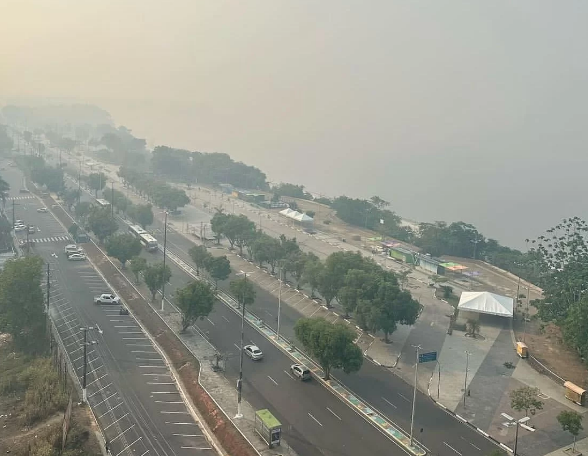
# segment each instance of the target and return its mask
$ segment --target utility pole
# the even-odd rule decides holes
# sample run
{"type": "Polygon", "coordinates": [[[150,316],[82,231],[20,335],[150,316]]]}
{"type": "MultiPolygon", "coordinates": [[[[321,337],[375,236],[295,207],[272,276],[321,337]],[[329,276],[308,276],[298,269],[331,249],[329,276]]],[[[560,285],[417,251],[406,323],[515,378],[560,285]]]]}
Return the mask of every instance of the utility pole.
{"type": "Polygon", "coordinates": [[[50,265],[51,264],[47,263],[46,278],[46,309],[48,315],[49,313],[49,309],[50,289],[50,265]]]}
{"type": "Polygon", "coordinates": [[[47,331],[49,336],[50,352],[52,352],[52,338],[50,322],[49,306],[50,296],[50,265],[51,264],[47,263],[46,294],[46,317],[47,331]]]}
{"type": "Polygon", "coordinates": [[[12,202],[13,209],[12,213],[13,225],[13,229],[15,225],[15,203],[16,205],[14,198],[12,202]]]}
{"type": "Polygon", "coordinates": [[[111,182],[111,216],[114,221],[114,190],[113,186],[114,182],[111,182]]]}
{"type": "Polygon", "coordinates": [[[419,352],[422,346],[419,345],[414,346],[416,353],[416,361],[415,368],[414,385],[413,398],[412,407],[411,420],[410,431],[410,446],[414,445],[413,444],[413,438],[414,418],[415,414],[416,396],[418,377],[419,352]]]}
{"type": "MultiPolygon", "coordinates": [[[[245,311],[245,294],[246,284],[243,291],[241,306],[241,324],[240,347],[239,376],[237,383],[237,390],[238,394],[237,405],[237,413],[235,416],[236,420],[242,418],[243,416],[241,408],[242,394],[243,368],[243,360],[244,356],[243,352],[244,342],[244,333],[245,311]]],[[[244,276],[244,281],[247,285],[247,272],[241,272],[244,276]]]]}
{"type": "Polygon", "coordinates": [[[282,265],[280,261],[279,270],[279,286],[278,305],[277,326],[276,339],[279,343],[280,334],[280,330],[281,310],[281,306],[282,284],[282,265]]]}
{"type": "MultiPolygon", "coordinates": [[[[83,331],[84,336],[83,339],[83,365],[82,388],[82,402],[87,404],[87,346],[97,344],[96,340],[88,342],[87,337],[87,332],[90,330],[94,330],[95,328],[91,326],[81,327],[79,331],[83,331]]],[[[98,330],[101,335],[102,331],[98,328],[98,330]]]]}
{"type": "Polygon", "coordinates": [[[465,351],[466,357],[466,367],[465,371],[464,388],[463,405],[466,406],[467,387],[467,383],[469,366],[469,357],[471,353],[467,351],[465,351]]]}
{"type": "MultiPolygon", "coordinates": [[[[169,212],[165,211],[164,232],[164,236],[163,259],[163,269],[162,273],[164,274],[164,279],[165,277],[166,254],[167,232],[167,221],[168,213],[169,212]]],[[[161,313],[162,312],[164,311],[165,293],[165,280],[163,280],[162,287],[161,313]]]]}

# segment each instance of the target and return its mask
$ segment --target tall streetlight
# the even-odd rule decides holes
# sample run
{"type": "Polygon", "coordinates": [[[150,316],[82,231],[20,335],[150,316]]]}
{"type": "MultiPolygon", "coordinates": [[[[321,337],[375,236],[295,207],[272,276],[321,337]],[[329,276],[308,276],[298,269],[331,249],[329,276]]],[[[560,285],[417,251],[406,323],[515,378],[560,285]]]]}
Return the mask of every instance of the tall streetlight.
{"type": "Polygon", "coordinates": [[[279,268],[279,286],[278,305],[277,326],[276,337],[276,339],[279,343],[280,334],[281,312],[281,307],[282,285],[282,265],[280,261],[279,268]]]}
{"type": "Polygon", "coordinates": [[[413,395],[412,410],[411,414],[410,437],[410,446],[414,445],[413,444],[413,438],[414,418],[415,414],[416,396],[418,377],[419,353],[422,346],[418,345],[412,347],[415,348],[416,359],[415,368],[414,386],[413,395]]]}
{"type": "MultiPolygon", "coordinates": [[[[164,279],[165,279],[166,253],[167,233],[167,224],[168,210],[163,213],[165,214],[164,223],[164,236],[163,259],[163,269],[164,279]]],[[[164,280],[163,279],[162,288],[161,313],[162,312],[164,311],[165,293],[165,280],[164,280]]]]}
{"type": "MultiPolygon", "coordinates": [[[[87,346],[97,344],[97,341],[87,341],[87,332],[90,330],[94,330],[95,328],[91,326],[86,327],[81,327],[79,331],[83,331],[84,336],[82,345],[83,347],[83,365],[82,388],[82,402],[87,404],[87,346]]],[[[102,332],[100,329],[99,331],[100,335],[102,332]]]]}
{"type": "MultiPolygon", "coordinates": [[[[240,346],[239,376],[237,383],[237,390],[238,394],[237,403],[237,413],[235,416],[236,419],[239,419],[243,417],[242,410],[241,411],[242,393],[243,370],[244,346],[244,333],[245,311],[245,304],[246,298],[245,294],[246,284],[243,290],[243,294],[241,297],[241,302],[237,302],[240,303],[242,311],[241,314],[241,323],[240,346]]],[[[242,271],[236,275],[244,275],[244,283],[247,284],[247,278],[248,272],[242,271]]]]}
{"type": "Polygon", "coordinates": [[[465,351],[466,357],[466,367],[465,371],[464,388],[463,405],[466,406],[467,387],[467,383],[469,367],[469,357],[471,353],[467,351],[465,351]]]}
{"type": "Polygon", "coordinates": [[[515,435],[515,442],[514,447],[513,456],[517,456],[518,440],[518,432],[519,426],[525,429],[530,432],[535,432],[535,429],[523,424],[530,420],[530,417],[524,417],[518,420],[515,419],[509,415],[505,413],[501,413],[501,415],[508,420],[510,425],[514,424],[516,426],[515,435]]]}

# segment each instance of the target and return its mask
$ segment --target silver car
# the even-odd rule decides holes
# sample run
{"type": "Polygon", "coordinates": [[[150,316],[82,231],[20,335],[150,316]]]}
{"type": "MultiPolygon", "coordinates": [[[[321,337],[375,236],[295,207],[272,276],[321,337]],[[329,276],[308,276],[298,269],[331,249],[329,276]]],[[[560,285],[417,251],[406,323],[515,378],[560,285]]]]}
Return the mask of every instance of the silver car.
{"type": "Polygon", "coordinates": [[[293,364],[290,369],[293,376],[298,378],[303,381],[309,380],[312,378],[310,370],[308,368],[301,364],[293,364]]]}
{"type": "Polygon", "coordinates": [[[247,356],[253,360],[260,360],[263,358],[263,354],[261,350],[255,345],[247,345],[244,347],[244,351],[247,356]]]}

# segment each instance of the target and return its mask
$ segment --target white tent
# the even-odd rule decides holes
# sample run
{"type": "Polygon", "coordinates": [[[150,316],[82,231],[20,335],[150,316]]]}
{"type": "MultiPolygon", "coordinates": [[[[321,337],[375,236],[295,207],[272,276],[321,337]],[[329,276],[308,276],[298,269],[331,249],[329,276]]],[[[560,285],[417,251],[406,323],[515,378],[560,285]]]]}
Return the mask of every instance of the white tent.
{"type": "Polygon", "coordinates": [[[298,215],[294,215],[293,217],[296,221],[303,222],[312,222],[313,220],[313,218],[307,215],[302,213],[298,213],[298,215]]]}
{"type": "Polygon", "coordinates": [[[458,306],[458,309],[475,313],[480,313],[508,317],[512,317],[513,315],[514,302],[513,298],[499,295],[488,292],[462,292],[458,306]]]}
{"type": "Polygon", "coordinates": [[[294,212],[296,212],[289,208],[287,208],[279,212],[282,215],[288,217],[294,212]]]}

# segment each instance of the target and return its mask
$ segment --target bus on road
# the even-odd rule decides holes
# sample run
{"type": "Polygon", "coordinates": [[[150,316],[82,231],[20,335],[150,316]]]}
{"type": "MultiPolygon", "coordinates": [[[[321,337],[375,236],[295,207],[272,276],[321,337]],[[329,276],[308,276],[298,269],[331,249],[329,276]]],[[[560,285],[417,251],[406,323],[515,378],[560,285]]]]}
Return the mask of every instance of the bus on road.
{"type": "Polygon", "coordinates": [[[140,235],[140,240],[144,247],[149,251],[157,251],[158,249],[158,242],[154,237],[147,233],[145,233],[140,235]]]}
{"type": "Polygon", "coordinates": [[[96,203],[99,207],[104,208],[110,208],[110,204],[107,200],[103,199],[96,199],[96,203]]]}

